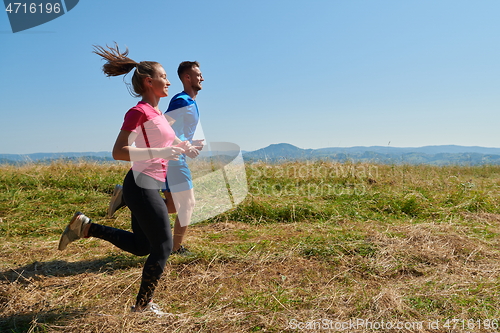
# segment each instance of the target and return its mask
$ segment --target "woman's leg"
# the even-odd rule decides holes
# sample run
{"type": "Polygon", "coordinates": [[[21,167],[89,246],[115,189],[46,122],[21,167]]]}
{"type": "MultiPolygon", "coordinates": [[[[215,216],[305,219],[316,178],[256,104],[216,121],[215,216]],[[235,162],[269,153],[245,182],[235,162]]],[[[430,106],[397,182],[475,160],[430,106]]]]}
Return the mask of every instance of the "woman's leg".
{"type": "Polygon", "coordinates": [[[144,185],[151,181],[153,185],[146,188],[137,185],[131,171],[125,179],[123,193],[125,201],[132,212],[133,220],[134,233],[138,232],[144,235],[149,246],[149,255],[144,266],[141,284],[137,298],[136,307],[140,309],[147,305],[153,298],[154,291],[162,275],[168,258],[172,249],[172,236],[170,226],[170,222],[166,205],[159,191],[159,186],[155,190],[156,181],[144,175],[139,176],[147,179],[145,182],[143,178],[138,183],[144,185]]]}
{"type": "MultiPolygon", "coordinates": [[[[123,197],[132,214],[132,232],[91,223],[88,236],[95,237],[108,241],[121,249],[136,255],[149,255],[144,266],[142,280],[137,299],[136,307],[140,309],[147,305],[152,299],[154,292],[172,249],[172,238],[167,208],[158,189],[152,189],[155,187],[145,188],[137,185],[133,173],[129,172],[125,178],[123,186],[123,197]]],[[[157,182],[147,176],[141,175],[141,184],[153,183],[157,182]]]]}
{"type": "Polygon", "coordinates": [[[148,239],[141,229],[133,214],[132,215],[132,228],[133,232],[123,230],[97,224],[91,222],[88,232],[88,237],[94,237],[108,241],[123,250],[138,256],[144,256],[150,254],[150,247],[148,239]]]}

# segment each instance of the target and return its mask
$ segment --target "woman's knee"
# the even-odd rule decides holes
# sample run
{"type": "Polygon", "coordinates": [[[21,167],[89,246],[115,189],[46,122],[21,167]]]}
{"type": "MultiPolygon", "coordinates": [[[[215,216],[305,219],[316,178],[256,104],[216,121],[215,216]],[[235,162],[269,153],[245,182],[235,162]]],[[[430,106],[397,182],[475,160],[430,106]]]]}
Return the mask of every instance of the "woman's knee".
{"type": "Polygon", "coordinates": [[[170,240],[169,244],[167,244],[154,248],[151,249],[151,251],[150,256],[154,256],[158,261],[162,263],[166,263],[172,251],[172,243],[170,240]]]}
{"type": "Polygon", "coordinates": [[[149,245],[145,245],[138,247],[133,254],[137,256],[146,256],[150,254],[151,253],[149,245]]]}

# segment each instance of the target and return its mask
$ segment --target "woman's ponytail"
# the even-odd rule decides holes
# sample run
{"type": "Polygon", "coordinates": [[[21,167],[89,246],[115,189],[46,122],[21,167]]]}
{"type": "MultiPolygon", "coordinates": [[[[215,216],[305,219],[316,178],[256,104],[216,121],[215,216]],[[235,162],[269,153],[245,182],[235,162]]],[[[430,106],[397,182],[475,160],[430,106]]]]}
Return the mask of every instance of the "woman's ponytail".
{"type": "Polygon", "coordinates": [[[161,66],[158,62],[148,61],[143,61],[138,63],[126,56],[129,54],[128,48],[122,53],[119,49],[117,44],[113,47],[106,46],[106,48],[100,46],[94,45],[94,53],[102,57],[106,62],[103,66],[102,70],[108,77],[113,76],[118,76],[126,74],[135,69],[132,79],[133,93],[136,97],[142,96],[145,92],[144,82],[144,78],[153,77],[156,70],[156,66],[161,66]]]}

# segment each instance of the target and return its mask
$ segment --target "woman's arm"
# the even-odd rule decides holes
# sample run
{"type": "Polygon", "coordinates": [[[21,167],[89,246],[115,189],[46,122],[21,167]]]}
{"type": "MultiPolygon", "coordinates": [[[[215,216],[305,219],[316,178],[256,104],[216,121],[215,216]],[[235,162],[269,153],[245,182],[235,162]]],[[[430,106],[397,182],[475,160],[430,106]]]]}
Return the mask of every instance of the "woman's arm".
{"type": "Polygon", "coordinates": [[[171,160],[178,160],[180,154],[184,153],[184,149],[181,147],[172,146],[161,148],[139,148],[129,145],[129,142],[134,142],[137,134],[129,131],[121,130],[118,135],[113,148],[112,155],[115,160],[132,161],[137,161],[148,160],[154,158],[161,158],[171,160]]]}

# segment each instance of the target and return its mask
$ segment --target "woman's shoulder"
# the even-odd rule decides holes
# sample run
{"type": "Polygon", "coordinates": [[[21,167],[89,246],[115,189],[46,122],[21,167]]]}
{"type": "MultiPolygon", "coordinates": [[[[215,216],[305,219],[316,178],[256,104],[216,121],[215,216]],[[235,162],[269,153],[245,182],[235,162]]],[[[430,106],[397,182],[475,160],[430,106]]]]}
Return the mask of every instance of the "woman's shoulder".
{"type": "Polygon", "coordinates": [[[126,113],[124,117],[124,122],[122,126],[122,129],[133,131],[144,123],[153,118],[158,114],[148,103],[138,102],[136,106],[131,107],[126,113]]]}
{"type": "Polygon", "coordinates": [[[143,115],[146,120],[149,120],[158,116],[159,114],[157,110],[153,108],[150,104],[143,102],[138,102],[137,105],[136,105],[129,109],[127,113],[139,113],[143,115]]]}
{"type": "Polygon", "coordinates": [[[136,105],[129,109],[129,111],[131,110],[135,110],[140,112],[143,113],[148,113],[152,111],[154,112],[155,110],[151,105],[145,102],[139,101],[136,105]]]}

